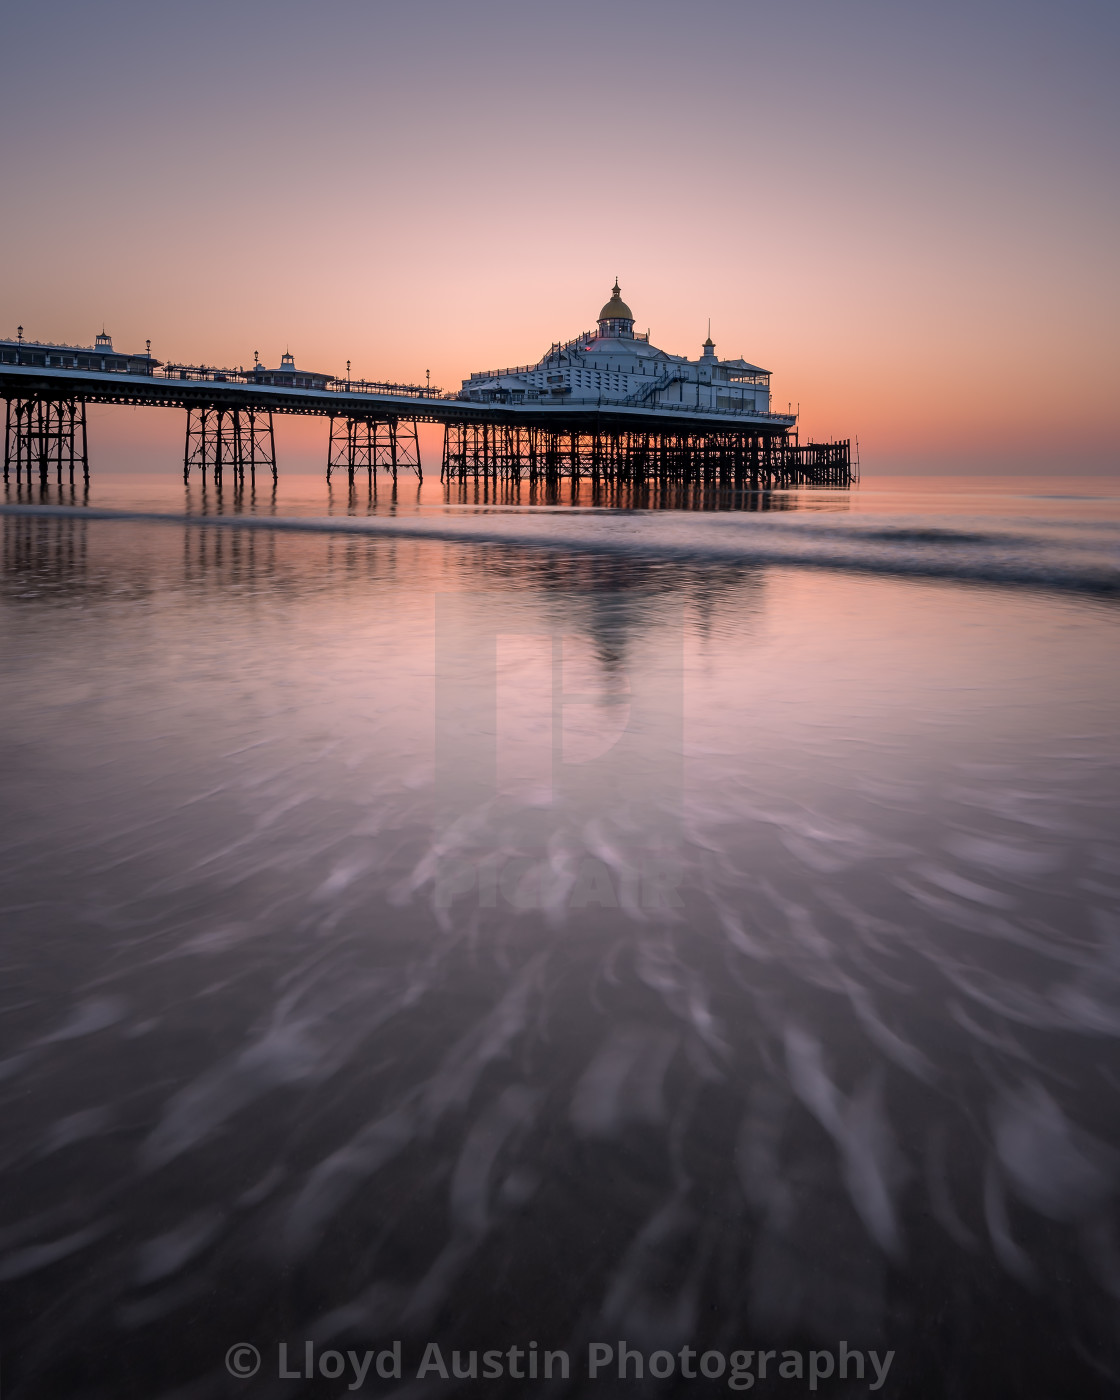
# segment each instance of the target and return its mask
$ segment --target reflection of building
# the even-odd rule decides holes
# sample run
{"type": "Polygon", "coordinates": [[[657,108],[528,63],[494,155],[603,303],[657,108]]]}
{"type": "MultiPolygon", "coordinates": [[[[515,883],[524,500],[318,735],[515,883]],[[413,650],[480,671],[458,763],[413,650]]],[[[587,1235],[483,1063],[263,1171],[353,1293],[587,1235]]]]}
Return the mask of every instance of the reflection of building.
{"type": "Polygon", "coordinates": [[[253,381],[261,384],[322,390],[334,376],[300,369],[295,366],[294,357],[286,350],[277,369],[269,369],[262,365],[256,364],[253,371],[253,381]]]}
{"type": "Polygon", "coordinates": [[[617,279],[610,299],[599,313],[597,331],[587,332],[564,345],[554,344],[538,364],[473,374],[464,382],[460,397],[479,402],[522,403],[565,403],[575,405],[624,405],[649,408],[678,406],[746,416],[770,412],[769,372],[742,359],[719,360],[709,334],[698,360],[672,355],[651,345],[648,334],[635,334],[633,313],[621,297],[617,279]]]}
{"type": "Polygon", "coordinates": [[[0,339],[0,363],[62,369],[83,369],[101,372],[115,372],[135,374],[148,374],[161,363],[147,352],[143,354],[127,354],[114,351],[110,335],[103,330],[96,336],[94,347],[87,347],[22,340],[22,336],[16,340],[0,339]]]}

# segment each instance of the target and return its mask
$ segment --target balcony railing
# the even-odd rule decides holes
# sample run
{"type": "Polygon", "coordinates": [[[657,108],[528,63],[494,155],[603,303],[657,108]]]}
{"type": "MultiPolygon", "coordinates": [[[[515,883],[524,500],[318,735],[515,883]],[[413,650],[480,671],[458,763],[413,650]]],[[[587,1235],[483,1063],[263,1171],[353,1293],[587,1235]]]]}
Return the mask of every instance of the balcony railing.
{"type": "Polygon", "coordinates": [[[298,370],[284,371],[285,377],[302,378],[314,378],[323,381],[318,384],[277,384],[272,381],[276,371],[270,371],[267,380],[254,369],[169,364],[163,368],[152,371],[152,377],[168,379],[237,384],[270,388],[290,389],[302,392],[316,392],[438,399],[445,397],[444,392],[437,386],[407,384],[332,376],[325,378],[302,373],[298,370]]]}

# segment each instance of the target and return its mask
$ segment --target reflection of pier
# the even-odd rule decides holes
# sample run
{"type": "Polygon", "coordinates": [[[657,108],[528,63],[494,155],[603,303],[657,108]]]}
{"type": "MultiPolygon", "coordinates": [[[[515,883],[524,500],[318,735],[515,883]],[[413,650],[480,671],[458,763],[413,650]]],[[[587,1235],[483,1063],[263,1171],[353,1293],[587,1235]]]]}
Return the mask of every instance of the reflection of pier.
{"type": "MultiPolygon", "coordinates": [[[[21,595],[40,597],[44,579],[50,580],[50,595],[56,598],[71,591],[84,595],[90,584],[87,567],[90,522],[76,512],[69,515],[5,514],[0,526],[0,577],[15,585],[21,595]]],[[[73,506],[87,504],[72,494],[66,504],[73,506]]],[[[100,591],[100,584],[95,584],[95,591],[100,591]]]]}

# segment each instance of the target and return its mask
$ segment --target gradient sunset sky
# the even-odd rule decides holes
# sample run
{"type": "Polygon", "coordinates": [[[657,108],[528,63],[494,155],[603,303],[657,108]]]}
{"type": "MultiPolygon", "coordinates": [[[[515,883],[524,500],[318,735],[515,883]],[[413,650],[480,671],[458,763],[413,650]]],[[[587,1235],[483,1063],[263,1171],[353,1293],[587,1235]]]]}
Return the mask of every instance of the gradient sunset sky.
{"type": "MultiPolygon", "coordinates": [[[[800,404],[803,436],[858,436],[867,471],[1098,471],[1118,469],[1120,5],[1109,3],[731,3],[727,0],[383,4],[356,0],[18,4],[3,0],[1,335],[89,343],[104,322],[118,348],[208,364],[275,363],[286,345],[309,368],[423,382],[453,388],[472,369],[535,361],[552,341],[589,328],[617,273],[638,325],[666,350],[697,354],[710,320],[718,354],[742,355],[773,370],[775,404],[800,404]]],[[[122,454],[174,452],[182,415],[100,410],[97,446],[117,432],[122,454]]]]}

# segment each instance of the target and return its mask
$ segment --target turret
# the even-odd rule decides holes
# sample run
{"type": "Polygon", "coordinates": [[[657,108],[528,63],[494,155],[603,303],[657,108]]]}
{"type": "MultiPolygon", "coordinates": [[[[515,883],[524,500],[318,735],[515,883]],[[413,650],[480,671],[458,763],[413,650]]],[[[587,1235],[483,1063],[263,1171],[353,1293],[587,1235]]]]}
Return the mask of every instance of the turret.
{"type": "Polygon", "coordinates": [[[611,299],[601,309],[598,319],[598,333],[601,338],[633,338],[634,317],[628,305],[621,300],[619,283],[616,276],[611,299]]]}

